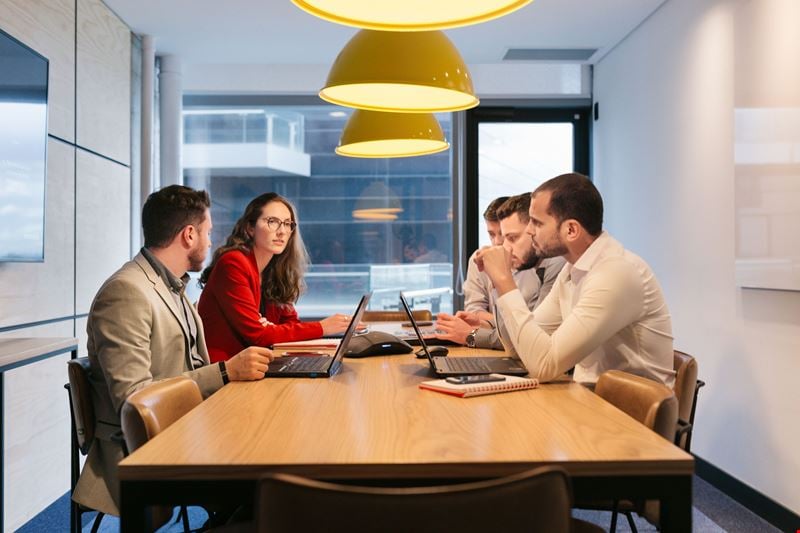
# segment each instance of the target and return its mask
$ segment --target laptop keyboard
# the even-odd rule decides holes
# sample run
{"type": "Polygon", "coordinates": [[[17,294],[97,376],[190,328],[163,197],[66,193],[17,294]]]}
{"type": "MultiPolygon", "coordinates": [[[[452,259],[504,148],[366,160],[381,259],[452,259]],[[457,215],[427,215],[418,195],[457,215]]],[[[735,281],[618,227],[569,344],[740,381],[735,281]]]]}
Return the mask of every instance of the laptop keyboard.
{"type": "Polygon", "coordinates": [[[274,367],[280,372],[303,372],[322,371],[326,370],[330,364],[331,358],[326,356],[299,356],[295,357],[279,357],[270,363],[270,368],[274,367]]]}
{"type": "Polygon", "coordinates": [[[491,370],[489,366],[480,359],[467,357],[463,358],[454,357],[452,358],[446,358],[443,362],[445,363],[449,370],[461,372],[485,372],[491,370]]]}

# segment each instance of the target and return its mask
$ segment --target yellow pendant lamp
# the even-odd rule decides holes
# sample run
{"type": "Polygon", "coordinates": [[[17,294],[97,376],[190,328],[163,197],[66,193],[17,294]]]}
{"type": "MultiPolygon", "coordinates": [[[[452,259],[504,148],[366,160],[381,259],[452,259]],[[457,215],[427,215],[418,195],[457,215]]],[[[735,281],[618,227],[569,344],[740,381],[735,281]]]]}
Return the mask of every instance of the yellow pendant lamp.
{"type": "Polygon", "coordinates": [[[347,44],[339,54],[330,71],[324,88],[320,91],[319,96],[326,101],[343,106],[368,110],[413,113],[425,113],[463,110],[478,106],[479,100],[475,95],[470,74],[459,52],[448,38],[440,31],[414,32],[386,32],[361,29],[347,44]]]}
{"type": "Polygon", "coordinates": [[[435,116],[431,114],[387,113],[359,110],[355,110],[345,126],[341,136],[339,145],[335,150],[337,154],[350,157],[375,158],[420,156],[440,152],[449,148],[440,125],[435,116]]]}
{"type": "Polygon", "coordinates": [[[533,0],[408,0],[396,1],[374,0],[292,0],[295,5],[313,15],[332,22],[350,26],[386,31],[425,31],[458,27],[487,21],[504,16],[528,4],[533,0]]]}

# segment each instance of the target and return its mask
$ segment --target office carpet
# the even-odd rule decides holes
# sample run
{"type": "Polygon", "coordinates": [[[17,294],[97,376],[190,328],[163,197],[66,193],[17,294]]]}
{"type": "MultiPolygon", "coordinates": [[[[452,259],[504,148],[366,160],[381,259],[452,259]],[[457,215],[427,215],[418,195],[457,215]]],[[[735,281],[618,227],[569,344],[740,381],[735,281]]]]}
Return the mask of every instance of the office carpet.
{"type": "MultiPolygon", "coordinates": [[[[778,530],[703,480],[695,477],[694,486],[693,529],[694,533],[717,533],[721,532],[734,533],[780,533],[778,530]]],[[[69,494],[65,494],[18,530],[18,533],[69,532],[69,494]]],[[[606,529],[610,524],[610,512],[574,510],[572,515],[597,524],[606,529]]],[[[198,507],[190,507],[189,511],[191,528],[200,528],[207,518],[206,512],[198,507]]],[[[99,531],[103,533],[117,533],[119,529],[119,520],[114,517],[104,517],[99,531]]],[[[637,528],[641,533],[657,531],[655,527],[639,516],[633,515],[637,528]]],[[[158,531],[164,533],[183,532],[182,524],[171,522],[158,531]]],[[[89,533],[95,513],[86,513],[83,518],[83,533],[89,533]]],[[[616,530],[621,533],[630,531],[625,517],[620,515],[616,530]]]]}

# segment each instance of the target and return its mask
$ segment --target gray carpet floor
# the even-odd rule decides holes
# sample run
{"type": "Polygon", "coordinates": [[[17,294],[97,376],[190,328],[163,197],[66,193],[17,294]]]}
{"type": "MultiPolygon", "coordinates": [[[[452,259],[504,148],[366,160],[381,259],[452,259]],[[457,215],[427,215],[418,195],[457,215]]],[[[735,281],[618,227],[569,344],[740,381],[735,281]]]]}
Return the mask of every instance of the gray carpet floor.
{"type": "MultiPolygon", "coordinates": [[[[693,533],[717,533],[721,532],[734,533],[780,533],[778,530],[703,480],[694,477],[693,533]]],[[[66,494],[18,530],[19,533],[69,532],[69,494],[66,494]]],[[[573,516],[597,524],[607,530],[610,524],[611,512],[575,510],[573,516]]],[[[200,528],[207,518],[206,512],[198,507],[190,507],[189,511],[191,528],[200,528]]],[[[117,533],[119,529],[119,520],[114,517],[104,517],[99,531],[103,533],[117,533]]],[[[637,515],[633,516],[639,532],[655,532],[656,528],[637,515]]],[[[183,531],[181,523],[170,523],[159,530],[164,533],[179,533],[183,531]]],[[[83,533],[90,533],[94,513],[87,513],[84,517],[83,533]]],[[[617,532],[630,532],[627,520],[620,515],[617,525],[617,532]]]]}

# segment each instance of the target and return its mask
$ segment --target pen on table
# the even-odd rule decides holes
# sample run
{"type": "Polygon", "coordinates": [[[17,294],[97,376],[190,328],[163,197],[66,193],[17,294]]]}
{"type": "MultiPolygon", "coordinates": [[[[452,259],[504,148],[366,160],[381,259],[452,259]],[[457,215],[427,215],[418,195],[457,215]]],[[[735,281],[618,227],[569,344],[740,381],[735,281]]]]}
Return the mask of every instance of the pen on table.
{"type": "Polygon", "coordinates": [[[282,356],[317,356],[328,355],[326,352],[318,351],[286,351],[282,353],[282,356]]]}

